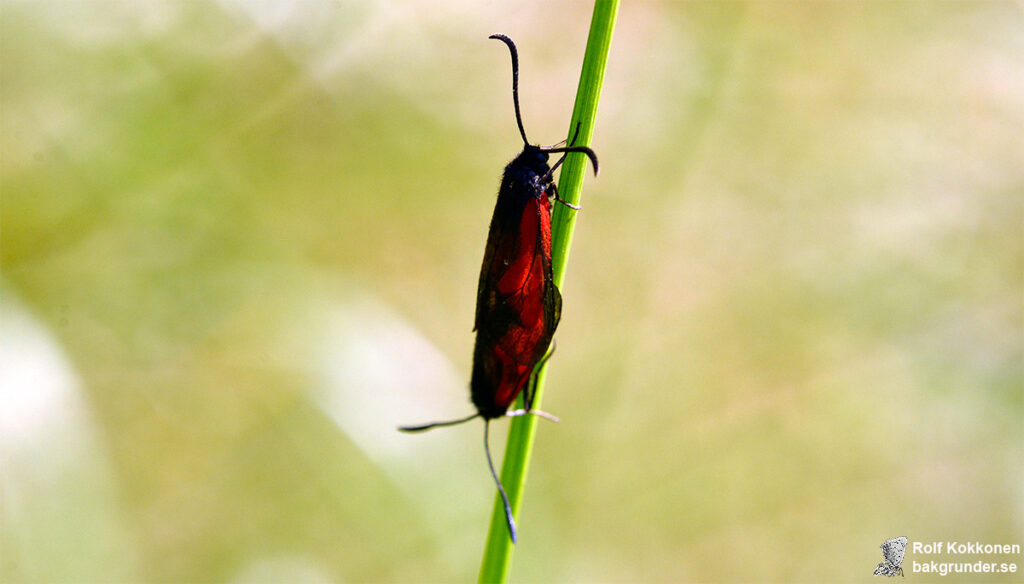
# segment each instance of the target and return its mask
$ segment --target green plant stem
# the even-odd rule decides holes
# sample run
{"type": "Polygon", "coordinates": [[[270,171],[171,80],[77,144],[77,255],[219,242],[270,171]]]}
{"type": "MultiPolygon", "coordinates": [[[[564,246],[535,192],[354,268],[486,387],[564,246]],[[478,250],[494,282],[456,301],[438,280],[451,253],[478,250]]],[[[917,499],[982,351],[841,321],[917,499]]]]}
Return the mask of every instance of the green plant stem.
{"type": "MultiPolygon", "coordinates": [[[[578,90],[567,139],[572,140],[579,123],[579,133],[572,145],[590,145],[609,51],[618,8],[618,0],[596,0],[579,82],[578,90]]],[[[514,418],[511,425],[501,472],[501,479],[508,496],[514,517],[518,518],[526,476],[536,432],[537,416],[524,415],[514,418]]],[[[496,496],[479,578],[480,583],[503,583],[508,580],[514,547],[509,538],[502,501],[496,496]]],[[[556,203],[552,219],[552,260],[554,284],[562,287],[577,212],[556,203]]],[[[583,179],[589,163],[585,154],[569,153],[561,169],[558,185],[560,196],[571,204],[579,205],[583,179]]],[[[533,406],[537,410],[541,407],[546,370],[545,366],[538,371],[533,406]]]]}

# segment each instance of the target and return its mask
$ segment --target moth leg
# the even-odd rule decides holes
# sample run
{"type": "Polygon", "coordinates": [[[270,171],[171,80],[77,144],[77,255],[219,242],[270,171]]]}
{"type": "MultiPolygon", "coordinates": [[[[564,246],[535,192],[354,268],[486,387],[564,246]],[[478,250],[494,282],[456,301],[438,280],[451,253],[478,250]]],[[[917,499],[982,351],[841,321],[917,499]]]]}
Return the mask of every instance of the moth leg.
{"type": "Polygon", "coordinates": [[[550,350],[541,358],[535,366],[528,381],[527,385],[524,389],[524,401],[525,411],[530,412],[532,409],[532,405],[535,393],[538,372],[552,356],[556,348],[556,341],[552,339],[550,350]]]}
{"type": "Polygon", "coordinates": [[[574,205],[562,199],[559,194],[556,185],[553,183],[551,183],[551,187],[555,200],[560,203],[572,209],[577,210],[581,210],[581,206],[574,205]]]}
{"type": "Polygon", "coordinates": [[[520,409],[507,412],[505,417],[516,417],[524,415],[535,415],[556,423],[561,422],[559,418],[553,415],[540,410],[530,410],[520,409]]]}
{"type": "Polygon", "coordinates": [[[545,353],[545,354],[537,364],[534,369],[534,374],[549,360],[556,350],[557,344],[555,339],[552,339],[551,344],[550,350],[545,353]]]}
{"type": "Polygon", "coordinates": [[[564,139],[557,143],[549,147],[545,147],[542,149],[550,149],[560,147],[564,145],[567,146],[574,146],[577,138],[579,134],[581,127],[581,122],[578,121],[575,130],[575,132],[571,141],[564,139]]]}
{"type": "Polygon", "coordinates": [[[536,388],[537,378],[537,369],[535,368],[533,374],[532,372],[523,391],[523,397],[524,409],[515,411],[527,412],[531,411],[536,388]]]}
{"type": "Polygon", "coordinates": [[[523,391],[523,397],[524,409],[520,410],[515,410],[506,414],[510,417],[526,414],[536,414],[556,422],[560,421],[557,417],[538,410],[533,410],[533,401],[535,396],[538,372],[553,355],[556,348],[556,342],[552,339],[550,350],[541,358],[535,366],[523,391]]]}

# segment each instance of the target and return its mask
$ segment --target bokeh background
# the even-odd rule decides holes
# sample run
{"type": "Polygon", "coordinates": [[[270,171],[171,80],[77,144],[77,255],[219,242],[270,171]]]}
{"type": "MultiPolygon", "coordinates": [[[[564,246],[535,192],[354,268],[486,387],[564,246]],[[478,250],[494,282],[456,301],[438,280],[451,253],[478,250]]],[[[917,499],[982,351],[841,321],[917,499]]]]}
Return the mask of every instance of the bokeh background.
{"type": "MultiPolygon", "coordinates": [[[[2,254],[0,297],[0,582],[435,582],[475,580],[494,496],[476,424],[415,436],[398,434],[394,426],[467,414],[473,310],[480,258],[502,166],[521,148],[512,112],[508,53],[487,35],[504,31],[520,44],[523,112],[530,140],[549,144],[565,138],[591,12],[588,2],[192,2],[4,2],[0,7],[2,254]]],[[[562,424],[540,424],[512,577],[523,582],[720,581],[867,582],[886,538],[1024,543],[1024,11],[1019,2],[639,2],[621,8],[593,144],[603,172],[587,180],[563,293],[565,305],[544,405],[562,424]]],[[[1018,581],[1019,576],[947,577],[941,581],[1018,581]]],[[[491,447],[501,453],[506,425],[499,423],[491,447]]]]}

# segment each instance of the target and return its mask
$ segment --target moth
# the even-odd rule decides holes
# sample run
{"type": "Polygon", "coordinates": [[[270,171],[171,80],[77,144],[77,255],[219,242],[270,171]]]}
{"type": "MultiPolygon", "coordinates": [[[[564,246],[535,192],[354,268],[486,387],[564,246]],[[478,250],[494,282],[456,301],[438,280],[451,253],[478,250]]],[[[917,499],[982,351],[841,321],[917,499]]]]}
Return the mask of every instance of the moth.
{"type": "Polygon", "coordinates": [[[559,197],[552,175],[570,152],[583,153],[590,159],[597,175],[598,165],[596,154],[588,147],[574,145],[543,147],[530,144],[524,130],[518,96],[518,54],[514,42],[503,34],[494,34],[490,38],[502,41],[510,49],[513,77],[513,98],[516,120],[524,145],[523,150],[505,167],[488,233],[478,286],[474,329],[476,333],[470,389],[476,413],[462,419],[398,428],[406,432],[415,432],[462,423],[479,417],[484,420],[484,445],[490,471],[503,501],[511,541],[517,541],[516,527],[508,498],[495,470],[489,449],[488,432],[490,420],[501,417],[534,414],[554,419],[548,414],[532,409],[535,384],[535,372],[545,359],[561,315],[562,297],[553,280],[551,252],[551,221],[552,199],[578,210],[559,197]],[[508,412],[509,408],[523,392],[525,409],[508,412]],[[552,166],[548,166],[549,154],[561,153],[562,157],[552,166]]]}

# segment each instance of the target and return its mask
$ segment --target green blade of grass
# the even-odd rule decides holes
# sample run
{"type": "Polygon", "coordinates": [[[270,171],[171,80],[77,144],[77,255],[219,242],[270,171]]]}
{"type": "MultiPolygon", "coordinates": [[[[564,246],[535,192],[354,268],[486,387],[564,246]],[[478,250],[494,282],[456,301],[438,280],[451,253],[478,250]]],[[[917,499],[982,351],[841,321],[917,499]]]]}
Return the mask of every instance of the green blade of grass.
{"type": "MultiPolygon", "coordinates": [[[[608,55],[618,7],[618,0],[596,0],[579,82],[578,90],[567,139],[572,139],[579,124],[579,133],[572,145],[590,145],[608,55]]],[[[501,473],[501,480],[507,493],[514,517],[518,517],[537,424],[537,416],[519,416],[512,420],[501,473]]],[[[507,529],[503,504],[500,497],[496,497],[479,578],[481,583],[504,583],[509,577],[513,548],[507,529]]],[[[577,212],[557,203],[552,218],[552,261],[555,286],[562,286],[577,212]]],[[[579,205],[583,179],[588,163],[585,154],[569,153],[562,167],[558,184],[560,196],[571,204],[579,205]]],[[[533,408],[540,409],[546,373],[546,366],[538,370],[533,408]]]]}

